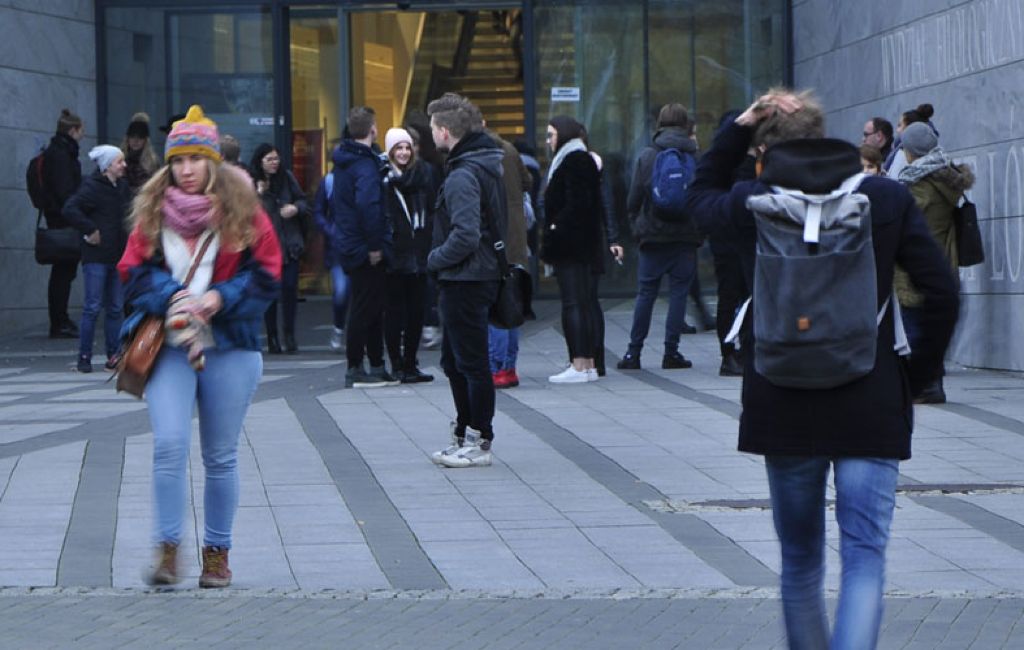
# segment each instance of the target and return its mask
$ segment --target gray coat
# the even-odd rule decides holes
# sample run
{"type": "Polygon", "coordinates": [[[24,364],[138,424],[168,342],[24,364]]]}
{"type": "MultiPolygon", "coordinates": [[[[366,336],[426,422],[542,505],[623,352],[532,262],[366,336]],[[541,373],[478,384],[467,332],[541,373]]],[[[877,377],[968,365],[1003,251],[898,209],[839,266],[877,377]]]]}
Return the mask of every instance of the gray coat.
{"type": "Polygon", "coordinates": [[[428,271],[437,272],[439,281],[473,281],[498,280],[500,276],[493,241],[505,237],[508,221],[505,191],[502,179],[502,165],[503,151],[485,133],[469,133],[453,148],[446,164],[446,176],[436,205],[432,248],[427,261],[428,271]],[[499,231],[496,238],[489,230],[487,215],[482,214],[482,206],[487,206],[497,223],[499,231]]]}
{"type": "Polygon", "coordinates": [[[663,220],[654,215],[651,198],[651,183],[655,159],[660,152],[668,148],[674,148],[691,155],[696,155],[696,144],[681,127],[668,127],[657,132],[654,137],[652,145],[644,148],[639,155],[627,199],[627,208],[632,231],[635,238],[641,246],[652,243],[686,242],[698,247],[703,240],[692,218],[671,222],[663,220]]]}

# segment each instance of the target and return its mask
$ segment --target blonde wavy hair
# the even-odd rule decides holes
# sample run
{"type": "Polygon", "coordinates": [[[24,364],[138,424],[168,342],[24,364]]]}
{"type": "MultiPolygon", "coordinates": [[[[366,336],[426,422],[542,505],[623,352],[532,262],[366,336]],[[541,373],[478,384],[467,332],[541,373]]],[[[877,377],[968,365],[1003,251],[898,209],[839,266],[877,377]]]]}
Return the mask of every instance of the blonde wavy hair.
{"type": "MultiPolygon", "coordinates": [[[[252,181],[245,172],[231,165],[227,165],[207,159],[208,181],[203,192],[212,199],[215,212],[215,227],[221,238],[221,246],[234,251],[242,251],[254,242],[253,218],[259,203],[252,181]]],[[[131,225],[138,228],[149,243],[148,255],[152,253],[160,242],[160,233],[163,222],[162,206],[166,189],[173,184],[171,166],[167,164],[160,168],[140,189],[132,204],[130,219],[131,225]]]]}

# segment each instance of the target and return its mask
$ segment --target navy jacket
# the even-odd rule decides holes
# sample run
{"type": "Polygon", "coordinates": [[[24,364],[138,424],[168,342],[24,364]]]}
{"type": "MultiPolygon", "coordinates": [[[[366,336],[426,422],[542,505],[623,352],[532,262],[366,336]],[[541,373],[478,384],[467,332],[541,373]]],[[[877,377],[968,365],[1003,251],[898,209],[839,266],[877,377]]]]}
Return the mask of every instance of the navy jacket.
{"type": "MultiPolygon", "coordinates": [[[[752,353],[747,355],[743,382],[739,450],[768,455],[909,458],[913,417],[911,393],[932,378],[942,359],[957,317],[958,298],[951,271],[908,190],[898,183],[882,177],[867,177],[858,189],[870,199],[879,306],[892,294],[894,265],[904,268],[925,298],[922,314],[922,335],[908,364],[893,351],[895,338],[892,311],[888,309],[879,329],[875,367],[868,375],[843,386],[820,391],[777,387],[755,372],[752,353]]],[[[733,183],[733,172],[743,162],[754,131],[734,124],[723,129],[698,165],[696,177],[687,194],[686,207],[705,231],[718,231],[733,240],[744,258],[748,286],[753,286],[749,271],[753,269],[756,235],[755,219],[745,206],[748,196],[770,192],[771,184],[812,193],[825,193],[837,187],[842,180],[860,171],[858,149],[840,140],[795,140],[774,145],[764,153],[762,175],[756,180],[733,183]]],[[[742,342],[751,351],[756,333],[751,331],[742,342]]]]}
{"type": "Polygon", "coordinates": [[[370,147],[353,140],[344,140],[333,154],[334,176],[331,204],[335,229],[335,237],[330,243],[336,248],[333,252],[346,272],[350,272],[367,263],[370,251],[382,251],[386,260],[390,258],[391,232],[382,204],[382,162],[370,147]]]}
{"type": "Polygon", "coordinates": [[[100,245],[92,245],[83,240],[81,246],[81,263],[117,264],[123,254],[128,238],[127,215],[131,200],[131,191],[126,178],[119,179],[115,186],[109,179],[97,170],[83,181],[80,187],[65,204],[62,213],[63,218],[83,235],[88,235],[99,229],[100,245]]]}

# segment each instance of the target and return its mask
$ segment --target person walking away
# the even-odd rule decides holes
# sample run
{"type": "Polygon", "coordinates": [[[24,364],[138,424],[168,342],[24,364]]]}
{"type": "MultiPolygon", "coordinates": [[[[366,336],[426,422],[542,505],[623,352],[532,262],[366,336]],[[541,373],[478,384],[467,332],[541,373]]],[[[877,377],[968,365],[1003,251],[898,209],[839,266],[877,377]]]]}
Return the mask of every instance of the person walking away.
{"type": "Polygon", "coordinates": [[[957,316],[958,297],[949,268],[908,191],[893,180],[861,175],[858,149],[848,142],[824,137],[824,111],[811,94],[776,89],[761,97],[720,133],[700,162],[684,208],[697,217],[702,230],[722,229],[734,238],[746,260],[744,270],[759,268],[750,280],[754,296],[746,312],[756,322],[741,342],[745,357],[739,437],[739,451],[764,455],[775,527],[781,546],[781,592],[786,632],[791,648],[875,648],[882,619],[885,555],[895,503],[900,460],[910,458],[913,409],[906,385],[919,389],[941,361],[957,316]],[[900,356],[894,305],[890,301],[894,265],[898,260],[924,297],[921,335],[908,364],[900,356]],[[830,467],[834,473],[835,516],[839,527],[842,568],[838,604],[831,633],[824,601],[826,484],[830,467]],[[765,145],[758,179],[733,184],[732,175],[751,146],[765,145]],[[768,274],[761,271],[766,261],[755,254],[756,241],[769,237],[785,248],[768,274]],[[816,233],[805,196],[832,194],[816,233]],[[858,243],[857,265],[836,263],[835,244],[858,243]],[[859,348],[834,346],[837,327],[843,343],[860,342],[859,348]],[[844,229],[844,237],[820,237],[824,230],[844,229]],[[827,266],[793,266],[811,257],[827,266]],[[813,244],[821,255],[803,255],[813,244]],[[810,304],[827,312],[805,311],[810,304]],[[819,245],[803,241],[818,235],[819,245]],[[858,215],[840,222],[836,215],[858,215]]]}
{"type": "MultiPolygon", "coordinates": [[[[79,143],[85,135],[85,125],[81,118],[64,108],[58,121],[56,133],[51,139],[43,154],[43,186],[48,198],[43,213],[49,230],[63,228],[69,226],[62,215],[63,206],[82,183],[81,165],[79,158],[79,143]]],[[[49,338],[79,338],[79,330],[68,314],[68,306],[72,284],[77,274],[78,260],[52,264],[48,285],[49,338]]]]}
{"type": "MultiPolygon", "coordinates": [[[[943,253],[957,283],[959,278],[959,263],[954,216],[957,206],[974,183],[974,174],[967,164],[955,164],[940,146],[934,130],[925,122],[911,123],[902,131],[902,145],[908,164],[900,170],[899,181],[906,185],[924,216],[929,231],[943,253]]],[[[897,266],[894,284],[912,350],[916,349],[916,342],[920,335],[924,296],[915,289],[906,272],[897,266]]],[[[915,403],[938,404],[947,402],[943,384],[944,370],[941,363],[936,366],[936,376],[914,396],[915,403]]]]}
{"type": "Polygon", "coordinates": [[[126,220],[132,194],[126,178],[126,160],[121,150],[111,145],[99,145],[90,151],[89,156],[97,165],[95,172],[84,180],[79,188],[65,204],[62,214],[66,221],[82,234],[81,255],[85,289],[85,296],[80,329],[80,342],[76,369],[83,373],[92,372],[92,355],[96,319],[102,309],[105,315],[104,326],[106,361],[105,368],[110,371],[116,370],[119,358],[120,331],[123,313],[122,289],[116,266],[122,255],[127,241],[126,220]]]}
{"type": "Polygon", "coordinates": [[[465,98],[453,93],[447,93],[428,105],[433,140],[440,150],[449,152],[442,189],[438,200],[433,235],[434,246],[428,257],[428,270],[438,275],[442,333],[441,365],[448,378],[456,411],[456,420],[451,427],[451,441],[448,447],[431,455],[432,462],[451,468],[486,466],[492,463],[493,426],[495,391],[488,359],[488,313],[497,296],[500,273],[494,243],[505,239],[507,219],[501,163],[504,153],[484,131],[479,110],[465,98]]]}
{"type": "Polygon", "coordinates": [[[358,106],[350,110],[347,120],[347,127],[351,137],[344,139],[333,155],[334,177],[331,205],[337,234],[337,249],[341,264],[349,280],[349,309],[346,336],[347,369],[345,387],[368,388],[399,385],[400,381],[387,371],[384,361],[383,316],[386,297],[386,270],[391,252],[392,234],[382,203],[382,177],[387,170],[371,147],[377,137],[376,117],[373,108],[358,106]],[[368,358],[370,366],[369,373],[364,367],[364,358],[368,358]]]}
{"type": "Polygon", "coordinates": [[[594,292],[592,286],[595,276],[603,272],[605,252],[604,220],[600,172],[585,143],[586,129],[572,117],[557,116],[548,123],[546,139],[553,158],[548,171],[544,202],[546,221],[541,247],[541,259],[553,267],[560,291],[562,323],[571,362],[565,370],[549,377],[550,383],[583,383],[599,379],[594,357],[598,338],[598,325],[592,303],[594,292]]]}
{"type": "Polygon", "coordinates": [[[652,315],[662,278],[667,276],[669,283],[669,306],[665,324],[662,369],[684,369],[692,367],[692,362],[678,351],[680,337],[685,326],[686,300],[696,273],[696,252],[703,239],[691,216],[677,207],[667,207],[656,205],[653,194],[660,184],[687,183],[692,179],[696,144],[690,136],[691,126],[687,111],[681,104],[671,103],[663,106],[659,112],[656,130],[652,143],[641,151],[637,161],[627,200],[627,208],[634,237],[639,244],[638,289],[634,309],[628,349],[617,366],[620,370],[639,370],[642,347],[650,329],[652,315]],[[681,171],[674,182],[663,170],[672,159],[667,156],[675,156],[681,171]]]}
{"type": "Polygon", "coordinates": [[[160,166],[159,159],[151,146],[149,125],[150,121],[149,115],[143,111],[134,114],[126,130],[125,138],[121,145],[121,149],[125,157],[126,167],[125,178],[133,197],[142,186],[160,166]]]}
{"type": "Polygon", "coordinates": [[[320,180],[313,202],[313,214],[314,222],[323,235],[324,241],[324,265],[330,276],[332,288],[332,315],[333,327],[328,341],[330,349],[336,353],[342,353],[345,347],[345,339],[344,330],[346,323],[348,296],[348,280],[340,260],[340,246],[336,224],[331,208],[334,183],[334,169],[320,180]]]}
{"type": "MultiPolygon", "coordinates": [[[[507,231],[504,240],[506,258],[509,264],[521,266],[525,272],[529,264],[529,254],[527,242],[527,222],[525,212],[524,196],[528,196],[531,185],[531,178],[518,152],[512,144],[506,141],[493,131],[487,131],[487,135],[502,149],[502,177],[506,199],[507,231]]],[[[518,356],[520,332],[518,328],[504,329],[488,324],[489,363],[494,385],[497,389],[512,388],[520,385],[516,367],[518,356]]]]}
{"type": "Polygon", "coordinates": [[[165,164],[141,190],[132,207],[132,231],[117,270],[125,287],[125,300],[135,309],[122,328],[130,333],[147,314],[187,324],[184,329],[165,328],[167,335],[144,392],[153,433],[153,481],[157,553],[155,566],[144,576],[150,585],[171,585],[180,581],[182,574],[178,553],[189,490],[188,467],[193,411],[197,409],[204,476],[201,588],[227,588],[233,577],[227,561],[239,496],[238,445],[242,424],[262,373],[259,333],[261,317],[280,290],[281,252],[272,223],[261,207],[249,177],[236,167],[221,162],[216,124],[206,118],[196,104],[170,129],[165,148],[165,164]],[[197,269],[186,287],[183,283],[195,263],[197,269]]]}
{"type": "Polygon", "coordinates": [[[385,147],[390,167],[384,189],[384,204],[392,232],[392,256],[386,275],[387,298],[384,319],[384,335],[393,373],[403,383],[421,383],[433,381],[433,376],[419,370],[417,357],[423,326],[427,288],[426,263],[432,226],[428,221],[428,204],[431,191],[431,179],[425,164],[415,158],[412,136],[405,129],[392,128],[385,134],[385,147]]]}
{"type": "Polygon", "coordinates": [[[267,336],[268,351],[273,354],[283,352],[278,333],[278,301],[281,305],[284,339],[284,351],[290,354],[297,354],[298,347],[295,336],[298,298],[298,286],[300,261],[305,249],[306,234],[308,230],[308,205],[305,195],[292,173],[281,166],[280,152],[270,143],[262,143],[255,149],[250,164],[250,172],[265,212],[270,216],[281,245],[283,262],[280,301],[276,300],[268,307],[264,320],[267,336]]]}

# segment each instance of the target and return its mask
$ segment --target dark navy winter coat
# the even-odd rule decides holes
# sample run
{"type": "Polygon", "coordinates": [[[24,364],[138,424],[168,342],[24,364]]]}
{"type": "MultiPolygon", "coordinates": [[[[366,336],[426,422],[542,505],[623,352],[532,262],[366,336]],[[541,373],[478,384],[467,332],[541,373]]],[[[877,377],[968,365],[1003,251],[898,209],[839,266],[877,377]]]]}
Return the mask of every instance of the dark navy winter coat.
{"type": "Polygon", "coordinates": [[[123,254],[128,237],[127,215],[131,199],[131,191],[126,178],[119,179],[116,185],[97,170],[83,181],[80,187],[65,204],[62,213],[63,218],[83,235],[88,235],[99,229],[100,245],[92,245],[82,240],[81,251],[81,263],[117,264],[123,254]]]}
{"type": "MultiPolygon", "coordinates": [[[[951,271],[908,190],[898,183],[882,177],[867,177],[858,189],[870,199],[879,308],[892,292],[895,263],[906,270],[924,298],[921,341],[917,341],[909,364],[896,355],[892,309],[888,310],[879,328],[875,367],[868,375],[843,386],[819,391],[778,387],[754,371],[753,354],[747,354],[743,384],[739,450],[768,455],[910,458],[913,417],[911,388],[920,389],[934,374],[943,357],[957,316],[958,298],[951,271]]],[[[815,193],[826,193],[860,170],[858,149],[851,144],[833,139],[795,140],[774,145],[764,153],[760,179],[732,184],[733,172],[743,161],[753,136],[752,129],[734,124],[723,129],[698,165],[696,177],[687,194],[686,207],[705,231],[719,230],[734,241],[747,262],[754,260],[756,229],[753,215],[745,206],[748,196],[766,193],[774,185],[815,193]]],[[[752,352],[756,332],[749,333],[742,346],[752,352]]],[[[749,287],[753,263],[744,263],[749,287]]]]}
{"type": "Polygon", "coordinates": [[[333,154],[334,178],[331,202],[336,235],[332,241],[339,262],[348,273],[367,263],[370,251],[382,251],[386,260],[391,256],[391,230],[383,208],[382,199],[382,162],[370,147],[353,140],[344,140],[333,154]]]}

